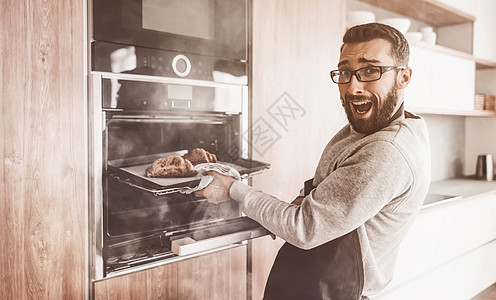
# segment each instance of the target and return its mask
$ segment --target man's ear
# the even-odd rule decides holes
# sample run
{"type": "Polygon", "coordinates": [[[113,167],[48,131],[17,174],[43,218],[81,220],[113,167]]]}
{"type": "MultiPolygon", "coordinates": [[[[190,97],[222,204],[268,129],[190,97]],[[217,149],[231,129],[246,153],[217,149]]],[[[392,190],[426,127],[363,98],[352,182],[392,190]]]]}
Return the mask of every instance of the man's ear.
{"type": "Polygon", "coordinates": [[[397,88],[400,89],[404,89],[409,83],[411,79],[412,71],[412,69],[408,67],[408,68],[399,71],[401,72],[398,73],[397,88]]]}

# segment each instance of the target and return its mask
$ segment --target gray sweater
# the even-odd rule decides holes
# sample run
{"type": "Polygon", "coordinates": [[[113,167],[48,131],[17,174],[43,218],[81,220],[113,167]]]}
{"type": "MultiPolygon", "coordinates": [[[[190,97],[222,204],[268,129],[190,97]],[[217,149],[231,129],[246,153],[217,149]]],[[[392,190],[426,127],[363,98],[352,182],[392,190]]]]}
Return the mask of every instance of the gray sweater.
{"type": "Polygon", "coordinates": [[[292,205],[237,181],[232,186],[230,192],[231,197],[240,203],[245,214],[258,222],[271,232],[286,241],[302,249],[311,249],[357,229],[360,241],[364,271],[364,295],[371,296],[382,290],[392,279],[400,242],[404,237],[420,209],[429,187],[430,179],[430,152],[427,129],[423,119],[406,111],[405,119],[392,122],[388,127],[369,135],[358,133],[348,124],[336,134],[325,148],[314,176],[313,185],[317,186],[303,201],[300,205],[292,205]]]}

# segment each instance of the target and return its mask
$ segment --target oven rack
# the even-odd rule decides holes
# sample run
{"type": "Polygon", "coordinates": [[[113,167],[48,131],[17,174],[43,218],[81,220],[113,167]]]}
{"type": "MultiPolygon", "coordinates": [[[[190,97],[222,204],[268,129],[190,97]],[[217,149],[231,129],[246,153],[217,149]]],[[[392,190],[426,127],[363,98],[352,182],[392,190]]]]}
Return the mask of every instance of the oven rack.
{"type": "Polygon", "coordinates": [[[179,192],[185,188],[182,187],[176,187],[160,189],[152,189],[148,188],[132,183],[130,179],[123,179],[118,176],[119,175],[111,174],[113,175],[109,175],[114,179],[118,180],[120,182],[135,188],[151,193],[156,197],[179,192]]]}
{"type": "MultiPolygon", "coordinates": [[[[187,188],[189,188],[185,186],[183,187],[174,187],[159,189],[147,188],[140,185],[134,183],[128,178],[124,179],[119,177],[118,175],[113,174],[109,176],[120,182],[135,188],[151,193],[156,197],[170,194],[177,193],[183,191],[187,188]]],[[[241,179],[245,179],[262,173],[263,169],[252,173],[248,173],[241,175],[241,179]]]]}

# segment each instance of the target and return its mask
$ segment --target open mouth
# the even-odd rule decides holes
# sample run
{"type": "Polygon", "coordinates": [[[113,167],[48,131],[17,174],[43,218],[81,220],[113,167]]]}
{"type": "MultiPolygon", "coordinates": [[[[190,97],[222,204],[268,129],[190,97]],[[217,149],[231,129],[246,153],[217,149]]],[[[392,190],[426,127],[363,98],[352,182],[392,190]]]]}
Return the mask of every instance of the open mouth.
{"type": "Polygon", "coordinates": [[[372,109],[372,102],[367,100],[365,100],[361,101],[351,102],[352,105],[357,114],[362,115],[364,115],[372,109]]]}

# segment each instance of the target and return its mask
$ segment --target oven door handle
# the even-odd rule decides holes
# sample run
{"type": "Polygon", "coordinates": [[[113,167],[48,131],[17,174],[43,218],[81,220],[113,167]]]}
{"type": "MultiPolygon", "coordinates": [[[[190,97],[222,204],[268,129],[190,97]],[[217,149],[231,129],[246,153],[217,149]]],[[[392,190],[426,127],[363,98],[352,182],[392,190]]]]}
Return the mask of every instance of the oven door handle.
{"type": "Polygon", "coordinates": [[[171,250],[176,254],[180,256],[188,255],[210,250],[252,239],[270,234],[270,232],[262,227],[237,232],[205,239],[199,240],[195,240],[190,237],[185,237],[177,239],[171,241],[171,250]]]}

